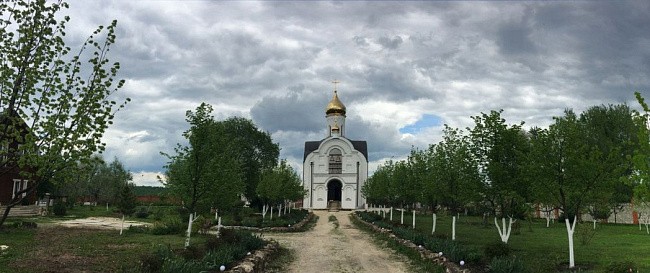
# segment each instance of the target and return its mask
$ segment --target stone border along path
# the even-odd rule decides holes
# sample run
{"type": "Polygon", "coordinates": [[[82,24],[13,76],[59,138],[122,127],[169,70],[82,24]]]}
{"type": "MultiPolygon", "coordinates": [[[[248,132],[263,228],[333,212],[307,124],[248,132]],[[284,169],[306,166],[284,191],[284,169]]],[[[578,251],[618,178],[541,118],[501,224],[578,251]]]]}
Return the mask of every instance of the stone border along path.
{"type": "Polygon", "coordinates": [[[276,240],[283,246],[295,251],[296,259],[288,267],[286,272],[303,273],[331,272],[338,273],[356,272],[389,273],[409,272],[408,259],[389,249],[382,249],[372,242],[370,236],[355,228],[350,222],[350,211],[333,212],[323,211],[314,211],[315,215],[319,217],[318,221],[314,229],[299,233],[264,233],[262,237],[276,240]],[[327,221],[330,215],[335,215],[340,226],[335,229],[335,223],[327,221]]]}

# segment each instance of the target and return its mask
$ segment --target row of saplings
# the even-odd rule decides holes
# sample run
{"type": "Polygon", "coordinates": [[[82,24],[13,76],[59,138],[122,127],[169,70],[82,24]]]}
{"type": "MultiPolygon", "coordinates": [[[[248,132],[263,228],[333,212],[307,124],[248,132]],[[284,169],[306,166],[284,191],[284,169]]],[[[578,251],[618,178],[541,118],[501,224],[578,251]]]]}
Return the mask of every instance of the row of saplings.
{"type": "MultiPolygon", "coordinates": [[[[214,215],[198,217],[199,225],[192,225],[192,233],[199,234],[192,237],[194,242],[198,241],[203,243],[192,243],[181,249],[173,249],[169,246],[159,245],[150,253],[146,253],[140,257],[140,265],[131,271],[136,272],[219,272],[231,268],[239,261],[256,250],[261,248],[267,243],[247,230],[238,230],[225,228],[219,229],[218,235],[211,231],[219,223],[214,215]]],[[[309,213],[305,210],[294,210],[272,220],[268,216],[265,220],[251,208],[238,208],[224,213],[219,218],[224,217],[222,225],[227,226],[236,226],[248,224],[254,227],[279,226],[291,226],[303,220],[309,213]]],[[[156,211],[149,213],[157,219],[152,228],[129,226],[129,232],[142,233],[150,233],[156,235],[187,235],[189,212],[181,208],[177,208],[175,213],[168,213],[166,217],[159,219],[160,212],[156,211]]]]}
{"type": "MultiPolygon", "coordinates": [[[[365,211],[356,213],[363,220],[384,229],[391,230],[394,235],[402,239],[410,241],[416,245],[442,254],[451,261],[463,265],[471,265],[472,272],[507,273],[526,273],[530,271],[526,265],[519,259],[514,254],[509,245],[501,241],[497,241],[487,244],[481,249],[469,247],[463,245],[457,241],[452,240],[440,235],[434,235],[424,234],[414,229],[410,226],[402,224],[399,220],[391,221],[379,214],[365,211]]],[[[607,272],[627,272],[632,268],[632,272],[636,272],[634,265],[627,262],[611,264],[607,269],[607,272]]]]}

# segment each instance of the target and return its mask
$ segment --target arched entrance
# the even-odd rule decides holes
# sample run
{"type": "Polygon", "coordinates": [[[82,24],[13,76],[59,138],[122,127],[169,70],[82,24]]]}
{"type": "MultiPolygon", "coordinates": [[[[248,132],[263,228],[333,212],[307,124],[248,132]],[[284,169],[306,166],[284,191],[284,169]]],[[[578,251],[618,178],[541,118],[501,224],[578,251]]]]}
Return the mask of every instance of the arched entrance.
{"type": "Polygon", "coordinates": [[[328,202],[331,201],[336,201],[340,202],[341,201],[342,191],[342,182],[336,179],[334,179],[329,182],[328,181],[327,188],[328,192],[327,197],[328,202]]]}

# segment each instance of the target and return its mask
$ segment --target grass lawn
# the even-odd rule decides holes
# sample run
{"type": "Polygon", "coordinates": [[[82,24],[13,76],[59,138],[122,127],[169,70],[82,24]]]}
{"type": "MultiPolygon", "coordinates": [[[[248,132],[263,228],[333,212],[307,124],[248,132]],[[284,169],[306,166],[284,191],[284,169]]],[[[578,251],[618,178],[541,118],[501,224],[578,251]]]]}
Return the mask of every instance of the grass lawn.
{"type": "MultiPolygon", "coordinates": [[[[582,244],[582,238],[586,238],[592,231],[592,223],[586,222],[577,224],[574,236],[574,249],[576,266],[598,272],[604,272],[607,265],[613,262],[618,262],[626,260],[633,261],[639,268],[639,272],[650,272],[650,237],[644,229],[640,232],[637,225],[610,224],[597,224],[595,234],[587,244],[582,244]]],[[[564,268],[568,267],[568,240],[565,223],[551,223],[550,227],[546,229],[546,220],[538,219],[532,222],[531,230],[529,230],[529,223],[521,220],[519,232],[513,232],[509,239],[509,244],[513,249],[515,255],[523,259],[524,263],[535,272],[555,272],[564,268]]],[[[483,227],[482,217],[462,216],[456,223],[456,240],[466,245],[482,251],[485,245],[492,242],[501,240],[494,224],[494,218],[489,218],[488,227],[483,227]]],[[[436,235],[451,239],[452,227],[452,217],[438,214],[437,219],[436,235]]],[[[416,215],[416,229],[427,234],[431,234],[432,224],[432,215],[416,215]]],[[[411,213],[404,213],[404,223],[410,226],[412,222],[412,217],[411,213]]],[[[400,215],[398,211],[393,211],[393,220],[399,221],[400,215]]]]}
{"type": "MultiPolygon", "coordinates": [[[[184,237],[177,235],[156,235],[126,232],[122,237],[117,230],[106,230],[54,227],[47,227],[35,229],[6,229],[0,232],[0,244],[10,245],[10,248],[6,255],[0,256],[0,272],[118,272],[136,267],[142,254],[149,253],[158,245],[166,245],[172,248],[182,248],[184,244],[184,237]]],[[[204,241],[205,237],[196,234],[192,239],[192,244],[198,244],[204,241]]]]}

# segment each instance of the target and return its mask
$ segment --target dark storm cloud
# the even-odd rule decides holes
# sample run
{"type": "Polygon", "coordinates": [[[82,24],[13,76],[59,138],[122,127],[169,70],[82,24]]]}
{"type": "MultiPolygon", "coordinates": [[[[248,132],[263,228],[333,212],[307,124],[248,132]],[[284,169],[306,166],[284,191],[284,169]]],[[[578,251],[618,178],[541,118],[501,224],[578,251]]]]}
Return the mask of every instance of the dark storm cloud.
{"type": "Polygon", "coordinates": [[[325,107],[329,98],[321,94],[315,95],[311,92],[290,92],[283,96],[279,97],[265,97],[251,108],[251,115],[255,123],[262,128],[271,132],[282,131],[314,132],[324,128],[325,120],[325,107]]]}

